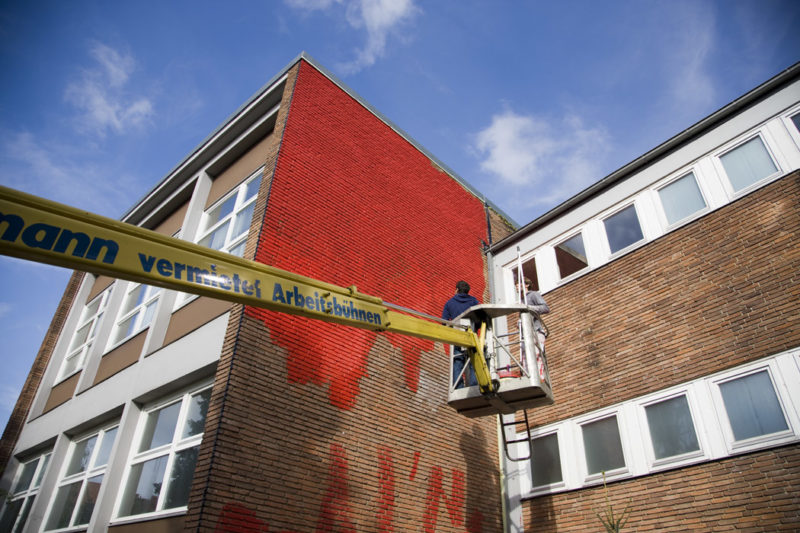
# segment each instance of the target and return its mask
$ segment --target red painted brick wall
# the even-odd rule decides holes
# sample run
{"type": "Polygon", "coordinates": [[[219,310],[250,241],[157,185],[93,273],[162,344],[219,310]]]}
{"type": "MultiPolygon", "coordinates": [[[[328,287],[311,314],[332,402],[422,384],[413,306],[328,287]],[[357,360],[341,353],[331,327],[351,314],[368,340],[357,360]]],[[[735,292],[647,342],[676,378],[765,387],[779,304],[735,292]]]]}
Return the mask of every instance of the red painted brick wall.
{"type": "MultiPolygon", "coordinates": [[[[395,335],[378,334],[260,310],[233,311],[213,393],[187,519],[187,529],[226,531],[448,531],[495,532],[501,528],[501,508],[495,421],[463,419],[446,405],[448,364],[442,344],[395,335]]],[[[274,173],[269,162],[259,201],[267,203],[255,258],[269,264],[339,285],[357,285],[359,291],[438,316],[459,278],[469,280],[477,297],[485,299],[486,275],[480,240],[488,240],[485,211],[480,201],[351,97],[303,61],[292,91],[293,71],[276,131],[285,123],[274,173]]]]}
{"type": "MultiPolygon", "coordinates": [[[[535,411],[535,422],[545,425],[663,389],[793,348],[800,345],[800,216],[800,173],[795,172],[546,295],[552,311],[547,317],[551,335],[548,344],[548,357],[556,403],[535,411]]],[[[800,525],[798,446],[793,445],[714,463],[693,466],[612,485],[610,489],[621,502],[632,498],[634,510],[627,531],[730,531],[735,523],[748,531],[797,531],[800,525]]],[[[588,489],[554,496],[539,497],[524,503],[526,531],[585,531],[600,526],[593,511],[602,505],[601,489],[588,489]]]]}

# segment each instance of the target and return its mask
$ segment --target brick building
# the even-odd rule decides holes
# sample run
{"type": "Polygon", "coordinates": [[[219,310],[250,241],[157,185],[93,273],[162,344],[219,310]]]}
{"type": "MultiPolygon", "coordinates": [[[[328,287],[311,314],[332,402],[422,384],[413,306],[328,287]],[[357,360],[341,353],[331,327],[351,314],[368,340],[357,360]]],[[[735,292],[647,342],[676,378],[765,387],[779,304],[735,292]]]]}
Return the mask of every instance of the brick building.
{"type": "Polygon", "coordinates": [[[602,530],[597,515],[608,497],[617,512],[630,505],[629,530],[796,530],[800,525],[800,290],[796,272],[800,271],[800,65],[786,71],[517,231],[501,212],[304,54],[282,71],[196,149],[123,217],[127,222],[374,295],[437,316],[456,279],[469,279],[479,300],[513,303],[515,268],[533,280],[550,305],[547,354],[556,403],[530,411],[533,458],[527,462],[508,462],[499,443],[498,417],[465,418],[445,404],[449,370],[442,343],[364,331],[77,272],[72,278],[0,444],[1,487],[10,493],[0,516],[0,530],[63,531],[560,531],[602,530]]]}
{"type": "Polygon", "coordinates": [[[497,300],[514,301],[513,276],[518,267],[537,284],[552,311],[545,319],[551,333],[546,350],[556,403],[528,412],[533,445],[531,462],[506,464],[511,520],[525,531],[603,531],[597,513],[607,510],[606,496],[617,515],[630,508],[626,531],[797,531],[800,527],[800,177],[800,69],[799,63],[492,246],[491,263],[497,300]]]}
{"type": "MultiPolygon", "coordinates": [[[[3,438],[4,488],[10,491],[0,531],[27,524],[26,530],[157,531],[402,531],[423,528],[429,531],[497,531],[503,523],[495,420],[463,418],[446,404],[449,366],[442,343],[366,331],[75,272],[3,438]]],[[[489,299],[484,246],[511,233],[507,217],[303,54],[270,82],[195,150],[124,216],[124,221],[341,286],[349,287],[437,317],[459,278],[469,279],[478,298],[489,299]]]]}

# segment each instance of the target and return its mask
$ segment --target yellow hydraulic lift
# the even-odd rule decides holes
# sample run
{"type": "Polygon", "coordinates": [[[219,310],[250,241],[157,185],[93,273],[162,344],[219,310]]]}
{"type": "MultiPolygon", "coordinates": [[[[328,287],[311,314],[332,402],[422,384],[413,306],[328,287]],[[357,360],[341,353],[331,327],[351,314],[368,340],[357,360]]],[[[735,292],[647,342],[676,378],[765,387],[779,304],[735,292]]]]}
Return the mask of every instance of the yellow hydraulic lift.
{"type": "MultiPolygon", "coordinates": [[[[497,396],[501,384],[493,358],[484,353],[485,336],[498,312],[480,309],[494,306],[477,306],[465,314],[471,324],[460,328],[407,314],[413,311],[385,302],[380,298],[359,292],[355,286],[344,288],[208,248],[0,186],[0,254],[142,283],[369,330],[395,332],[466,348],[476,374],[478,390],[458,393],[457,402],[450,405],[468,416],[482,416],[500,412],[509,413],[529,405],[506,402],[497,396]],[[474,397],[484,397],[492,401],[474,403],[474,397]]],[[[534,384],[547,385],[546,395],[552,400],[548,381],[544,376],[534,384]]],[[[538,388],[535,395],[537,403],[543,395],[538,388]]],[[[515,308],[508,312],[518,313],[524,309],[515,308]]]]}

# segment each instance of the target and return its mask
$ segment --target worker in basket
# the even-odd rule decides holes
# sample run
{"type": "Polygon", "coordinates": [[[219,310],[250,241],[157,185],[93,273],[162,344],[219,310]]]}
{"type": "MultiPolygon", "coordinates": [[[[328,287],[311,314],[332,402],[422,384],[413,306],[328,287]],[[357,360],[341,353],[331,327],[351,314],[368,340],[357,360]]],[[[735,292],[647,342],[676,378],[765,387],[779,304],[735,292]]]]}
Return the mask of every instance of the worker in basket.
{"type": "MultiPolygon", "coordinates": [[[[451,321],[458,316],[471,307],[480,303],[474,296],[469,294],[470,286],[466,281],[461,280],[457,282],[455,295],[448,300],[443,308],[442,317],[444,320],[451,321]]],[[[453,346],[453,382],[456,388],[461,388],[465,386],[473,386],[477,385],[477,379],[470,363],[466,349],[459,346],[453,346]],[[464,368],[463,376],[458,379],[462,372],[464,368]]]]}
{"type": "MultiPolygon", "coordinates": [[[[550,308],[539,292],[533,289],[533,283],[528,277],[523,278],[524,288],[520,287],[519,282],[516,283],[516,292],[522,302],[535,312],[533,326],[535,336],[534,343],[535,357],[540,375],[544,380],[543,356],[547,332],[544,325],[537,315],[546,314],[550,312],[550,308]]],[[[527,357],[522,356],[523,365],[527,357]]]]}

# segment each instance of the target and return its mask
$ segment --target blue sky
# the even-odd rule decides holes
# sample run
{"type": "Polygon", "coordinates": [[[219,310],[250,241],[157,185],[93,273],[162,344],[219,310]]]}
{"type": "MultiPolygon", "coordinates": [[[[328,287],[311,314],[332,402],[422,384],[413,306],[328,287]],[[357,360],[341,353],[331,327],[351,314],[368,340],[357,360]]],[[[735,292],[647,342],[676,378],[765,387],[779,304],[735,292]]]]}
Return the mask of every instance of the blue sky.
{"type": "MultiPolygon", "coordinates": [[[[779,0],[673,1],[533,1],[421,0],[147,1],[135,2],[0,1],[0,64],[4,79],[0,93],[0,184],[115,218],[124,213],[237,108],[304,50],[518,222],[526,223],[800,60],[800,2],[779,0]]],[[[62,269],[0,257],[0,335],[3,341],[0,381],[0,426],[4,426],[70,275],[62,269]]]]}

